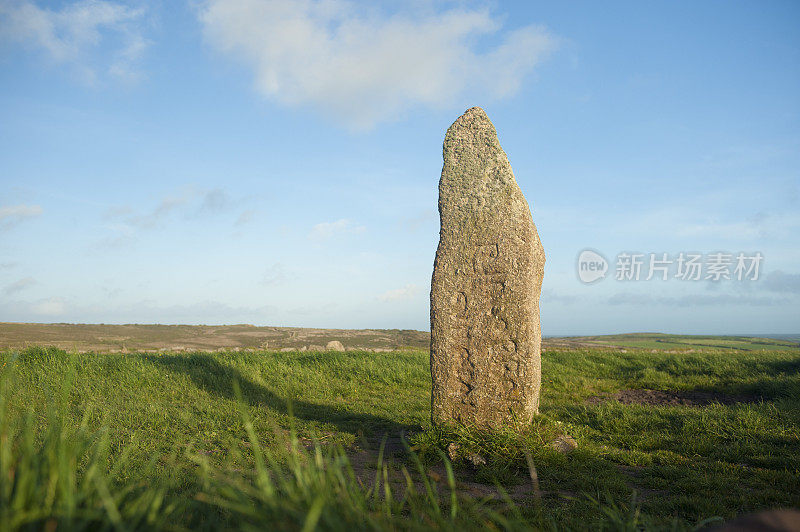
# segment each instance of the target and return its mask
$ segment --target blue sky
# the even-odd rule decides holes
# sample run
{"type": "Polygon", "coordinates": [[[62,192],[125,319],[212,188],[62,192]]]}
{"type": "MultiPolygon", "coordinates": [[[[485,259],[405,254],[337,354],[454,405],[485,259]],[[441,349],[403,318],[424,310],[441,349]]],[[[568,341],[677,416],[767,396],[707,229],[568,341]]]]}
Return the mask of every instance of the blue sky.
{"type": "Polygon", "coordinates": [[[547,256],[541,311],[544,335],[653,331],[693,333],[797,333],[800,319],[800,6],[795,2],[341,2],[228,0],[156,2],[0,0],[0,321],[119,323],[205,323],[357,328],[427,328],[430,274],[438,236],[437,191],[444,132],[465,109],[478,104],[489,113],[532,210],[547,256]],[[616,280],[615,271],[620,253],[676,257],[681,253],[763,254],[758,279],[684,280],[643,280],[616,280]],[[577,254],[590,247],[610,263],[607,278],[586,285],[577,278],[577,254]]]}

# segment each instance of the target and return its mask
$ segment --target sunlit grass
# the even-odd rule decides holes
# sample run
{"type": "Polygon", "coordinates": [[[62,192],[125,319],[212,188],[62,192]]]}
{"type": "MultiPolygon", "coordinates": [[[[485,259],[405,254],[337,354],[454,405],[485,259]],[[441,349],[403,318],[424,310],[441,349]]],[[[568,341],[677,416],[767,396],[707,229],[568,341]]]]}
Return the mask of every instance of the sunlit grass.
{"type": "Polygon", "coordinates": [[[689,529],[713,515],[724,518],[764,508],[800,505],[800,356],[786,352],[622,353],[598,348],[544,353],[541,413],[529,428],[488,433],[456,427],[431,427],[428,353],[420,351],[389,353],[226,353],[77,355],[54,349],[0,352],[0,462],[0,529],[73,529],[123,526],[138,529],[271,528],[283,522],[286,529],[342,529],[481,528],[614,527],[617,521],[639,526],[689,529]],[[589,396],[608,395],[623,389],[702,390],[759,397],[756,402],[702,407],[661,407],[585,401],[589,396]],[[555,451],[549,443],[563,433],[575,438],[579,448],[567,455],[555,451]],[[452,466],[445,456],[453,442],[461,449],[452,466]],[[479,454],[487,463],[475,466],[463,456],[479,454]],[[535,467],[540,493],[531,486],[530,462],[535,467]],[[384,454],[379,453],[384,436],[389,437],[384,454]]]}

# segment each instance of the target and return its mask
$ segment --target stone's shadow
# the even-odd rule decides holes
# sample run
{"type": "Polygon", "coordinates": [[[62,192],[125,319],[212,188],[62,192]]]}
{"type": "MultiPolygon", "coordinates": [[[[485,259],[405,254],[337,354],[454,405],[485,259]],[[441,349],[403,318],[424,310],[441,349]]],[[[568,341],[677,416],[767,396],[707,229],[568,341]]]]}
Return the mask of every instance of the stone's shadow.
{"type": "Polygon", "coordinates": [[[798,356],[791,360],[769,361],[764,363],[767,366],[775,373],[784,373],[788,375],[795,375],[800,373],[800,356],[798,356]]]}
{"type": "MultiPolygon", "coordinates": [[[[197,353],[182,355],[144,355],[143,359],[176,373],[188,376],[199,388],[224,398],[236,400],[233,382],[238,382],[241,392],[242,400],[252,406],[264,406],[280,414],[289,414],[289,400],[278,395],[265,386],[252,381],[235,368],[221,363],[211,356],[206,354],[197,353]]],[[[291,399],[291,412],[294,417],[309,421],[334,425],[340,431],[354,433],[361,431],[369,441],[379,440],[385,434],[396,437],[405,432],[419,430],[418,426],[402,424],[387,418],[371,414],[359,413],[297,399],[291,399]]]]}
{"type": "Polygon", "coordinates": [[[751,394],[733,394],[704,389],[682,390],[659,390],[631,388],[621,390],[613,394],[604,396],[600,395],[591,396],[586,399],[587,404],[600,404],[605,401],[612,400],[627,404],[661,407],[666,406],[681,406],[702,407],[716,404],[729,405],[758,403],[764,400],[763,396],[751,394]]]}

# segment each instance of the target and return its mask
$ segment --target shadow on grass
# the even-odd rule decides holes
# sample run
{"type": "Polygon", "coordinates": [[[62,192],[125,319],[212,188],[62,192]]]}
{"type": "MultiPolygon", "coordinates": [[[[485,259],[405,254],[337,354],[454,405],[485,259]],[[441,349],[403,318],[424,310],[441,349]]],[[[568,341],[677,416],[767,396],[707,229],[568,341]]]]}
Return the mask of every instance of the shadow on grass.
{"type": "Polygon", "coordinates": [[[766,366],[776,373],[784,373],[790,376],[800,374],[800,354],[794,358],[787,360],[774,360],[765,362],[766,366]]]}
{"type": "MultiPolygon", "coordinates": [[[[265,386],[252,381],[235,368],[221,363],[212,356],[201,353],[180,355],[144,355],[143,359],[175,373],[187,375],[201,389],[227,399],[235,399],[233,381],[239,382],[243,400],[251,406],[263,406],[281,414],[289,414],[288,398],[280,396],[265,386]]],[[[291,399],[292,414],[297,418],[309,421],[334,425],[340,431],[354,433],[361,431],[368,439],[379,439],[385,434],[396,436],[411,430],[419,430],[417,426],[402,424],[387,418],[371,414],[361,413],[297,399],[291,399]]]]}

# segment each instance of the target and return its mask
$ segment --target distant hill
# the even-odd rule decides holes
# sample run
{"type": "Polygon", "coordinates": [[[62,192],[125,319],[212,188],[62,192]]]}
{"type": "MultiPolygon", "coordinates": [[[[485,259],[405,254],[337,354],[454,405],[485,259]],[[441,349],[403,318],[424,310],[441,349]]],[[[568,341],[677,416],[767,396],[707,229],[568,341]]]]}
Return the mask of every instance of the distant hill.
{"type": "Polygon", "coordinates": [[[556,347],[610,347],[675,351],[692,350],[781,351],[800,351],[800,335],[788,335],[784,338],[753,336],[684,335],[677,335],[658,333],[631,333],[625,334],[576,337],[550,338],[545,342],[545,346],[556,347]]]}
{"type": "Polygon", "coordinates": [[[171,350],[176,351],[250,349],[279,349],[283,348],[323,350],[328,342],[338,340],[351,349],[382,350],[405,348],[429,348],[429,333],[409,330],[351,330],[275,327],[258,327],[250,325],[229,325],[217,326],[195,325],[154,325],[132,324],[119,325],[97,324],[40,324],[0,323],[0,348],[20,348],[29,345],[50,345],[70,350],[106,352],[171,350]]]}
{"type": "MultiPolygon", "coordinates": [[[[133,324],[119,325],[97,324],[52,324],[0,323],[0,349],[17,349],[32,345],[49,345],[68,350],[106,352],[145,351],[197,351],[270,349],[323,350],[329,341],[339,340],[348,349],[381,351],[407,348],[428,349],[431,335],[426,331],[391,329],[367,329],[361,330],[272,327],[260,327],[249,325],[208,326],[204,325],[155,325],[133,324]]],[[[800,335],[742,336],[673,335],[657,333],[633,333],[629,334],[565,337],[548,337],[543,340],[544,349],[606,348],[681,351],[685,350],[786,351],[800,350],[800,335]]]]}
{"type": "Polygon", "coordinates": [[[795,342],[800,343],[800,334],[769,334],[765,335],[758,334],[754,335],[749,335],[753,337],[764,338],[768,338],[782,340],[786,340],[795,342]]]}

